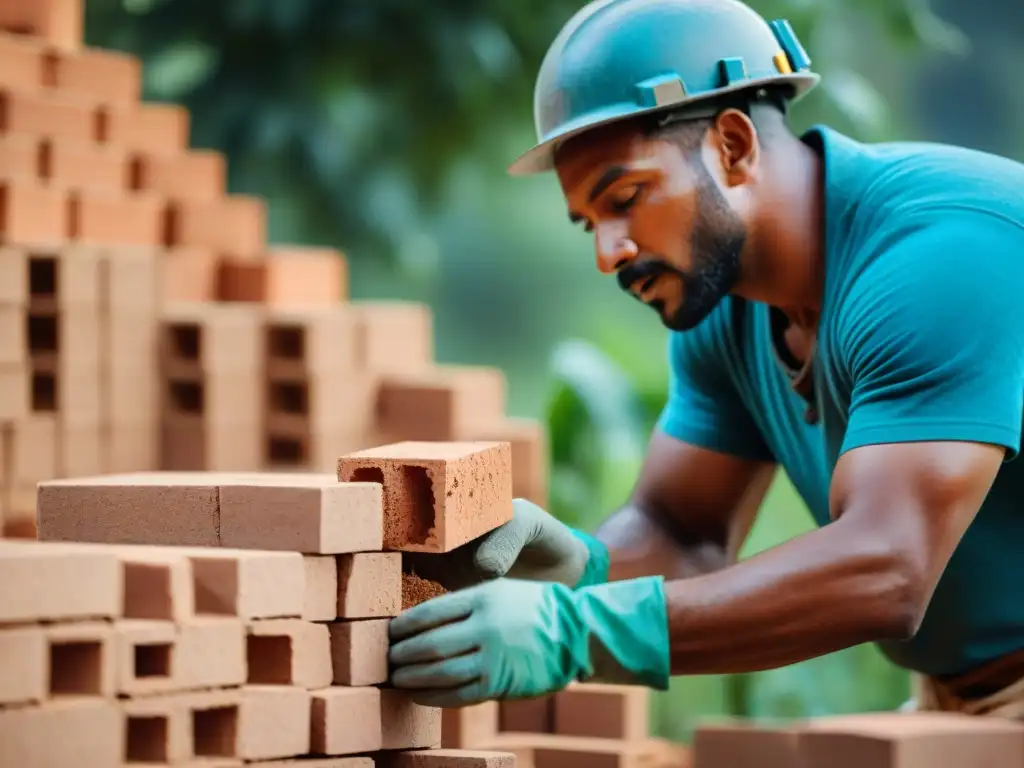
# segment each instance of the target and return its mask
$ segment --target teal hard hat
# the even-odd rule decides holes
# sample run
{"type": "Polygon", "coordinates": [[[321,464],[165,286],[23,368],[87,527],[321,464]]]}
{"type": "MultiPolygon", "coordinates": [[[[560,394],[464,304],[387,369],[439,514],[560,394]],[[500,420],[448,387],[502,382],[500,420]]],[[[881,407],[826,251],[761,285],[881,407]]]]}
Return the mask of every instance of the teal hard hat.
{"type": "Polygon", "coordinates": [[[768,22],[739,0],[596,0],[583,7],[564,26],[544,56],[534,89],[534,115],[538,144],[517,159],[508,169],[512,175],[524,175],[552,169],[556,150],[564,141],[596,127],[647,113],[678,112],[680,117],[713,116],[715,103],[730,94],[774,87],[789,87],[791,101],[800,98],[820,80],[810,69],[810,60],[787,20],[768,22]]]}

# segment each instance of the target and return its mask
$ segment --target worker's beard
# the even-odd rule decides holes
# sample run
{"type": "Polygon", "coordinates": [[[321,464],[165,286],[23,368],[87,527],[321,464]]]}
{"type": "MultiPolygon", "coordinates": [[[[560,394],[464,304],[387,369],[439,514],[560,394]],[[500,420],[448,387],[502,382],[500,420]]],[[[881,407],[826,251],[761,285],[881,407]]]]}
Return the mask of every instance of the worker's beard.
{"type": "Polygon", "coordinates": [[[689,330],[700,324],[735,286],[741,274],[741,254],[746,238],[746,230],[742,221],[727,203],[702,162],[697,158],[695,165],[699,180],[696,196],[697,208],[691,242],[693,265],[689,270],[683,271],[671,265],[661,256],[645,254],[618,272],[618,281],[621,288],[632,295],[631,287],[638,281],[654,277],[679,280],[682,284],[682,301],[670,313],[663,299],[652,299],[648,303],[660,316],[664,325],[675,332],[689,330]]]}

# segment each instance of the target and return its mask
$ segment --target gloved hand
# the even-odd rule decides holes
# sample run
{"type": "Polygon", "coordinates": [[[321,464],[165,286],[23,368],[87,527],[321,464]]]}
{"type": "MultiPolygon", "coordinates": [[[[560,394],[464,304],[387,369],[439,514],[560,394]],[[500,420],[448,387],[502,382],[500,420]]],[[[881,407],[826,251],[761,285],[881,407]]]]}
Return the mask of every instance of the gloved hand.
{"type": "Polygon", "coordinates": [[[500,579],[428,600],[390,620],[392,685],[408,691],[416,702],[430,706],[464,706],[488,700],[533,697],[561,690],[573,681],[642,685],[661,690],[667,689],[670,672],[667,610],[662,577],[647,577],[572,589],[558,583],[500,579]]]}
{"type": "Polygon", "coordinates": [[[608,549],[593,537],[569,527],[538,506],[524,499],[514,499],[513,504],[513,519],[494,530],[447,553],[406,553],[404,559],[416,574],[439,583],[450,592],[501,577],[557,582],[573,588],[603,582],[608,578],[608,549]]]}

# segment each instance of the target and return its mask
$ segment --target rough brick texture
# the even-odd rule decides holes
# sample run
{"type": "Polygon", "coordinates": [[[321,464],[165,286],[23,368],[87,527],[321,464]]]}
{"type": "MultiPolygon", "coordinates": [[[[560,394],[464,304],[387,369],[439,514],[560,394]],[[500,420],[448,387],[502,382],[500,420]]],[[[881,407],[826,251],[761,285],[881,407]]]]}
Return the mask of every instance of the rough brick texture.
{"type": "Polygon", "coordinates": [[[246,686],[242,693],[237,756],[250,760],[263,760],[301,755],[309,752],[311,743],[311,728],[312,698],[309,692],[299,688],[284,686],[264,686],[246,686]]]}
{"type": "Polygon", "coordinates": [[[377,618],[397,616],[401,609],[401,555],[397,553],[358,553],[338,556],[338,593],[337,616],[343,619],[377,618]]]}
{"type": "Polygon", "coordinates": [[[402,749],[437,748],[441,746],[442,713],[440,708],[423,706],[412,701],[406,692],[395,689],[382,689],[380,693],[381,697],[381,717],[382,745],[384,749],[402,749]]]}
{"type": "Polygon", "coordinates": [[[384,486],[384,545],[386,549],[410,551],[447,552],[512,519],[512,493],[511,450],[508,443],[434,443],[410,441],[352,453],[338,460],[338,479],[344,482],[378,482],[384,486]]]}
{"type": "Polygon", "coordinates": [[[382,748],[381,699],[381,690],[373,687],[331,687],[313,692],[311,737],[311,749],[313,753],[325,755],[350,755],[377,751],[382,748]]]}
{"type": "Polygon", "coordinates": [[[493,743],[499,729],[499,703],[494,700],[466,707],[444,709],[442,713],[442,747],[453,749],[464,749],[484,746],[493,743]]]}

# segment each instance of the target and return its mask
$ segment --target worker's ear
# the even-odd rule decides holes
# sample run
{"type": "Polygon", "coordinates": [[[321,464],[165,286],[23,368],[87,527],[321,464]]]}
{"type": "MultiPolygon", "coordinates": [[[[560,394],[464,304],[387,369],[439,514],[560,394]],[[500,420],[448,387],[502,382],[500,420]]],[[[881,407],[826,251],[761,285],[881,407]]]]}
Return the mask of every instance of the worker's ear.
{"type": "Polygon", "coordinates": [[[712,143],[713,154],[725,187],[734,187],[748,184],[753,181],[760,157],[760,145],[757,131],[750,117],[739,110],[730,108],[723,111],[716,118],[708,134],[709,139],[712,143]]]}

